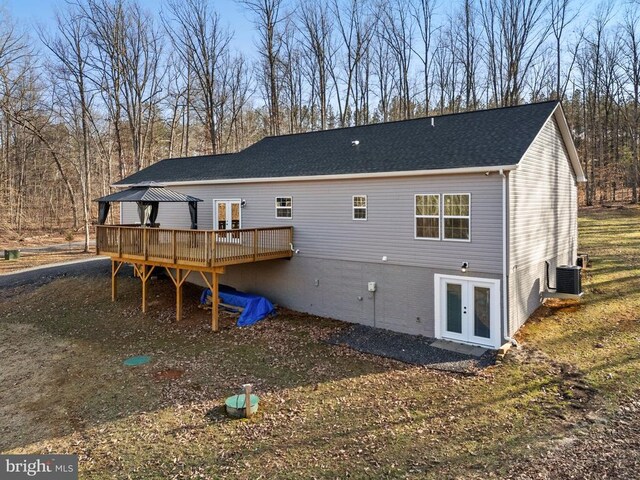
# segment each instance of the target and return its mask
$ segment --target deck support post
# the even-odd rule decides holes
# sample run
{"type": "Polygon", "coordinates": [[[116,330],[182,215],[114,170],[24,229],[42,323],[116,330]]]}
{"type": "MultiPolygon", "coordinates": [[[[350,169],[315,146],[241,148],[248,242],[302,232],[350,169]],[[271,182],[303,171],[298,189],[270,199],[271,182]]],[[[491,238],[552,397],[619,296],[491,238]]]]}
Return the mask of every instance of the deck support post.
{"type": "Polygon", "coordinates": [[[212,272],[212,309],[212,316],[211,323],[212,331],[217,332],[219,329],[219,321],[218,314],[219,298],[218,277],[218,273],[212,272]]]}
{"type": "Polygon", "coordinates": [[[111,274],[112,284],[112,301],[115,301],[117,297],[117,274],[124,262],[112,260],[111,264],[112,264],[111,274]]]}
{"type": "Polygon", "coordinates": [[[176,268],[175,278],[169,267],[165,267],[165,269],[169,277],[170,277],[176,288],[176,321],[180,321],[182,318],[182,314],[183,296],[182,287],[187,278],[191,272],[191,270],[186,270],[186,272],[180,268],[176,268]]]}
{"type": "Polygon", "coordinates": [[[147,283],[155,267],[156,266],[149,266],[143,263],[142,266],[138,268],[138,270],[142,284],[142,312],[146,314],[147,308],[147,283]]]}
{"type": "Polygon", "coordinates": [[[143,264],[141,268],[141,273],[140,277],[142,284],[142,312],[146,314],[147,306],[147,295],[146,274],[145,276],[146,270],[146,265],[143,264]]]}
{"type": "Polygon", "coordinates": [[[182,318],[182,271],[179,267],[176,271],[176,321],[180,321],[182,318]]]}
{"type": "Polygon", "coordinates": [[[215,270],[210,272],[211,274],[211,281],[209,279],[204,271],[200,271],[200,273],[207,286],[211,291],[212,315],[211,319],[211,323],[212,331],[216,332],[219,331],[219,315],[218,317],[219,298],[218,277],[219,271],[215,270]]]}

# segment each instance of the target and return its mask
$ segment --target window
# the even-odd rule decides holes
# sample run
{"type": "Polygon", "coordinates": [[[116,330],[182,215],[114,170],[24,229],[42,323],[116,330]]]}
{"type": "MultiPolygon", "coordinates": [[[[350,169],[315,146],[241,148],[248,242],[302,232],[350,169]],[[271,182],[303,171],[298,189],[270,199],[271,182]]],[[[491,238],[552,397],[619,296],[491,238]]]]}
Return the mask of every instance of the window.
{"type": "Polygon", "coordinates": [[[443,238],[449,240],[455,240],[470,241],[470,194],[445,194],[443,197],[443,238]]]}
{"type": "Polygon", "coordinates": [[[353,212],[353,217],[352,215],[353,220],[367,220],[367,195],[354,195],[352,200],[353,212]]]}
{"type": "Polygon", "coordinates": [[[415,195],[415,237],[427,239],[440,239],[440,196],[437,194],[428,194],[426,195],[415,195]]]}
{"type": "Polygon", "coordinates": [[[292,218],[292,197],[276,197],[275,202],[276,218],[292,218]]]}

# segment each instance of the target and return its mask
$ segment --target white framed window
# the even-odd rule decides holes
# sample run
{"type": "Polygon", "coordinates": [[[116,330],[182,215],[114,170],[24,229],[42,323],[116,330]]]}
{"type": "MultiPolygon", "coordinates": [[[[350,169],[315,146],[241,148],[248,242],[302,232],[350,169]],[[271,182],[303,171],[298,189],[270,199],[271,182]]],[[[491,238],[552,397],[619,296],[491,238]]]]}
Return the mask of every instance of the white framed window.
{"type": "Polygon", "coordinates": [[[354,195],[352,198],[352,220],[367,220],[367,195],[354,195]]]}
{"type": "Polygon", "coordinates": [[[286,197],[275,197],[275,218],[292,218],[292,199],[291,195],[286,197]]]}
{"type": "Polygon", "coordinates": [[[443,240],[466,241],[470,241],[470,194],[443,194],[443,240]]]}
{"type": "Polygon", "coordinates": [[[425,239],[440,240],[440,194],[416,194],[414,202],[415,206],[415,219],[414,223],[415,229],[414,234],[416,239],[425,239]]]}

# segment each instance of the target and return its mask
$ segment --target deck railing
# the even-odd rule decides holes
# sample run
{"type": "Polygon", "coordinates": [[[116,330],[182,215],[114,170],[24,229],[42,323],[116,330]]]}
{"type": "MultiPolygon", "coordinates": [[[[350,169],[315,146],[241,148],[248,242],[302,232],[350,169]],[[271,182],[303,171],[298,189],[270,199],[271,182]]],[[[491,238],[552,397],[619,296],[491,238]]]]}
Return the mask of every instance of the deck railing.
{"type": "Polygon", "coordinates": [[[205,267],[212,267],[291,257],[291,245],[293,241],[293,227],[268,227],[228,230],[194,230],[134,227],[130,226],[97,226],[96,239],[97,254],[106,255],[124,260],[151,262],[160,264],[205,267]]]}

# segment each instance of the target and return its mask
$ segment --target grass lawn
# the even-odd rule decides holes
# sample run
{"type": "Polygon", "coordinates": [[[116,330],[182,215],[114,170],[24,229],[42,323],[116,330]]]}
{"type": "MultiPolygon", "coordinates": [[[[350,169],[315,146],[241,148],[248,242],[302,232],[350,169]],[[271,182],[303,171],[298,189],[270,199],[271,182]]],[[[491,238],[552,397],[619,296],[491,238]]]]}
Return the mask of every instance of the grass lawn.
{"type": "MultiPolygon", "coordinates": [[[[626,208],[585,211],[580,221],[581,250],[591,254],[593,265],[585,282],[586,295],[578,308],[566,304],[542,307],[518,334],[524,348],[509,353],[504,362],[473,376],[444,373],[362,354],[323,343],[322,339],[345,324],[287,311],[250,329],[234,329],[231,318],[223,321],[223,331],[214,335],[207,329],[208,315],[189,304],[185,309],[185,322],[173,323],[174,290],[168,279],[151,283],[149,314],[139,313],[140,285],[132,278],[121,278],[119,302],[110,302],[110,278],[64,278],[34,289],[27,287],[0,292],[0,451],[6,453],[79,453],[82,478],[372,478],[476,478],[516,476],[527,478],[540,467],[531,460],[563,448],[569,438],[590,436],[640,393],[640,209],[626,208]],[[222,401],[246,382],[252,382],[261,398],[259,415],[250,420],[230,420],[223,414],[222,401]],[[139,354],[151,355],[151,364],[133,368],[123,367],[122,359],[139,354]]],[[[187,286],[184,299],[196,298],[198,289],[187,286]]]]}

